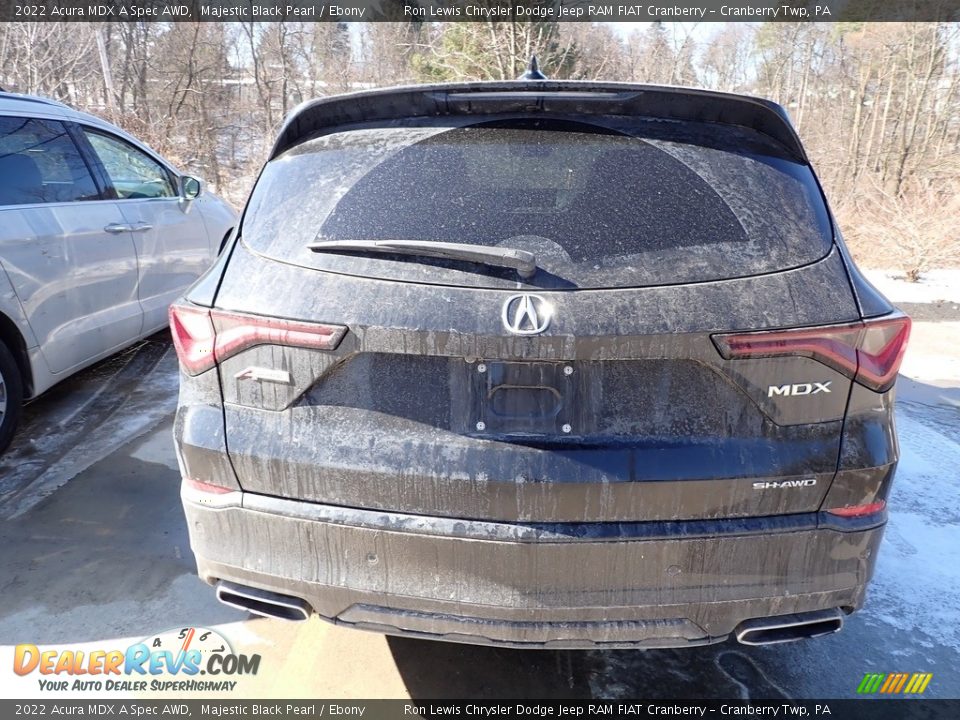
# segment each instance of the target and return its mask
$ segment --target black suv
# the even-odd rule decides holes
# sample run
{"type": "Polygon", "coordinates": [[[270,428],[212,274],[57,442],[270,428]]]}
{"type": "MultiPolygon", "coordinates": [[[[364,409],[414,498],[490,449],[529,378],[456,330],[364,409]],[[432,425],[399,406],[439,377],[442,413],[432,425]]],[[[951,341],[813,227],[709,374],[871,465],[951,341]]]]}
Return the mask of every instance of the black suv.
{"type": "Polygon", "coordinates": [[[314,612],[337,623],[394,634],[523,647],[692,646],[735,637],[748,644],[774,643],[833,632],[862,604],[886,520],[885,505],[898,457],[892,391],[911,323],[863,279],[847,253],[806,154],[783,108],[766,100],[706,91],[612,83],[532,81],[421,86],[360,93],[307,103],[290,115],[249,199],[241,225],[215,267],[171,311],[171,325],[183,373],[175,436],[183,476],[182,495],[199,572],[223,601],[267,616],[302,619],[314,612]]]}

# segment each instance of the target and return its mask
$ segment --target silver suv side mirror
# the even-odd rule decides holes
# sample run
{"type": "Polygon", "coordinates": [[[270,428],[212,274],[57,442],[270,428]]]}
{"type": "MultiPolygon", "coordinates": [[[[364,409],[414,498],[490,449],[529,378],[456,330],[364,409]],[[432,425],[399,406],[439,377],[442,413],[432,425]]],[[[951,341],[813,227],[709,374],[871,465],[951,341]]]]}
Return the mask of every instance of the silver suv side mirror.
{"type": "Polygon", "coordinates": [[[181,179],[181,197],[186,200],[192,200],[198,197],[202,191],[202,184],[200,180],[191,176],[183,176],[181,179]]]}

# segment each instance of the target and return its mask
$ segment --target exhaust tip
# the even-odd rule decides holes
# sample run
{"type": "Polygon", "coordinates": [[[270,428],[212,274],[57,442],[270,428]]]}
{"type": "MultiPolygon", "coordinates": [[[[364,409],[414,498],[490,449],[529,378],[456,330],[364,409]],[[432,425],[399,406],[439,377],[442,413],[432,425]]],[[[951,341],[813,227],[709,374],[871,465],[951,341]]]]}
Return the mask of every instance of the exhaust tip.
{"type": "Polygon", "coordinates": [[[308,619],[311,613],[311,607],[302,599],[233,583],[226,581],[219,581],[216,587],[216,597],[221,603],[265,617],[281,619],[291,621],[304,621],[308,619]]]}
{"type": "Polygon", "coordinates": [[[777,644],[824,636],[838,632],[843,627],[843,613],[838,609],[830,609],[775,617],[748,620],[740,624],[736,633],[737,640],[742,644],[755,646],[777,644]]]}

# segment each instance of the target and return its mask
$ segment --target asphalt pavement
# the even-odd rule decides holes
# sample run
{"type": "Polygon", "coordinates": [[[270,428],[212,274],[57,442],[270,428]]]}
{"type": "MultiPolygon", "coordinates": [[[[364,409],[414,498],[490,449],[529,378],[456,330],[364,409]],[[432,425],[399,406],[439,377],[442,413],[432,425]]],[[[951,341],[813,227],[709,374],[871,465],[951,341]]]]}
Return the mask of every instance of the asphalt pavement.
{"type": "Polygon", "coordinates": [[[316,619],[298,624],[252,617],[216,603],[212,589],[196,577],[179,498],[179,475],[170,434],[177,386],[176,360],[168,339],[163,333],[68,380],[26,408],[24,426],[0,468],[0,697],[43,696],[35,676],[17,677],[9,671],[14,646],[23,642],[58,647],[110,648],[175,627],[216,627],[237,649],[263,656],[259,673],[240,682],[236,697],[413,698],[473,697],[478,698],[852,698],[865,672],[933,672],[925,697],[960,697],[960,481],[960,381],[923,360],[960,354],[960,323],[918,323],[911,350],[918,372],[901,380],[897,407],[902,459],[890,505],[890,520],[865,609],[849,618],[842,633],[811,641],[760,648],[728,643],[704,648],[638,651],[522,651],[393,638],[332,626],[316,619]]]}

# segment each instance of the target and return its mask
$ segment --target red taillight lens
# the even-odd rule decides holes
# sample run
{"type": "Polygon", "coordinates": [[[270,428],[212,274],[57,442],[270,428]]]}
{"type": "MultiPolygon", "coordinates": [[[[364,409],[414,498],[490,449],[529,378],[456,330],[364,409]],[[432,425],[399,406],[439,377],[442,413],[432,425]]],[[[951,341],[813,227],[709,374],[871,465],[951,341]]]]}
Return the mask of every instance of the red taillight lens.
{"type": "Polygon", "coordinates": [[[861,517],[878,513],[884,510],[886,504],[884,500],[880,500],[869,504],[839,508],[830,509],[825,511],[836,516],[847,518],[861,517]]]}
{"type": "Polygon", "coordinates": [[[803,356],[815,359],[854,379],[858,382],[877,391],[885,391],[893,385],[905,351],[911,325],[910,318],[898,312],[896,315],[849,324],[798,329],[717,335],[712,337],[723,358],[752,358],[786,356],[803,356]]]}
{"type": "Polygon", "coordinates": [[[336,348],[346,332],[347,327],[312,323],[260,316],[224,312],[213,310],[211,314],[216,333],[215,354],[217,363],[252,346],[266,344],[326,350],[332,350],[336,348]]]}
{"type": "Polygon", "coordinates": [[[911,319],[904,314],[896,317],[866,321],[864,335],[860,342],[858,352],[859,364],[857,376],[858,381],[874,389],[884,390],[893,385],[905,352],[911,329],[911,319]]]}
{"type": "Polygon", "coordinates": [[[178,357],[187,374],[196,375],[211,368],[217,363],[253,346],[267,344],[326,350],[335,350],[348,329],[344,326],[330,325],[206,309],[184,304],[171,305],[169,313],[171,329],[178,357]]]}
{"type": "Polygon", "coordinates": [[[209,310],[185,305],[172,305],[169,309],[169,321],[173,340],[179,361],[186,372],[191,375],[196,375],[215,366],[214,348],[215,334],[209,310]]]}

